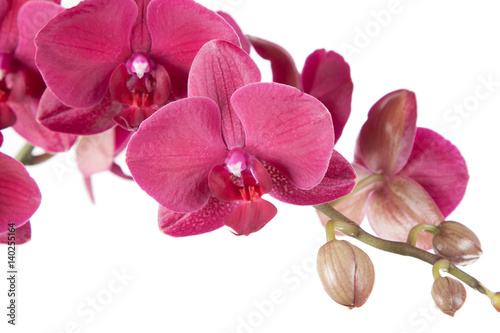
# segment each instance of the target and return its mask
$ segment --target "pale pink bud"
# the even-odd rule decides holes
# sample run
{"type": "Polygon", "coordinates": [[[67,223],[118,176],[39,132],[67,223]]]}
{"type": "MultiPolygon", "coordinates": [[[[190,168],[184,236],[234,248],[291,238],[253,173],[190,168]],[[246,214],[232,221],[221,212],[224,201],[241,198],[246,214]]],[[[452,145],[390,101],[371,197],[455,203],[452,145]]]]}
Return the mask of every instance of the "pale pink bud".
{"type": "Polygon", "coordinates": [[[433,247],[436,253],[437,254],[449,260],[451,263],[464,265],[469,264],[477,260],[482,253],[480,241],[476,235],[467,227],[457,222],[447,221],[443,221],[437,227],[438,231],[433,238],[433,247]]]}
{"type": "Polygon", "coordinates": [[[453,317],[456,311],[461,308],[466,298],[466,292],[465,288],[462,283],[455,279],[448,277],[440,277],[435,280],[432,289],[431,294],[437,307],[444,313],[453,317]]]}
{"type": "Polygon", "coordinates": [[[496,292],[491,299],[492,304],[497,311],[500,312],[500,292],[496,292]]]}
{"type": "Polygon", "coordinates": [[[346,241],[332,240],[321,247],[318,254],[317,261],[317,266],[319,275],[325,290],[333,300],[342,305],[352,308],[362,306],[368,298],[372,290],[374,283],[374,267],[368,255],[360,249],[346,241]]]}

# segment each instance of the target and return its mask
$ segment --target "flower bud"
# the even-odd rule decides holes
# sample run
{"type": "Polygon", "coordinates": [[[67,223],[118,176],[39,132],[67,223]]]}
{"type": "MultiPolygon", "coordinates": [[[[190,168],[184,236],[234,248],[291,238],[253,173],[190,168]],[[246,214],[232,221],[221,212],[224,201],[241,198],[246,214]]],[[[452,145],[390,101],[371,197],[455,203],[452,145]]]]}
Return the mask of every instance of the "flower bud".
{"type": "Polygon", "coordinates": [[[500,312],[500,292],[496,292],[491,299],[492,304],[497,311],[500,312]]]}
{"type": "Polygon", "coordinates": [[[438,277],[434,282],[431,293],[433,299],[437,307],[444,313],[453,317],[456,311],[461,308],[466,298],[466,292],[465,288],[462,283],[455,279],[448,277],[438,277]]]}
{"type": "Polygon", "coordinates": [[[480,241],[476,235],[467,227],[457,222],[447,221],[443,221],[437,226],[438,232],[434,235],[432,243],[435,253],[447,259],[454,264],[466,265],[476,261],[482,253],[480,241]]]}
{"type": "Polygon", "coordinates": [[[318,273],[325,290],[332,299],[338,303],[350,308],[359,307],[365,303],[371,292],[374,284],[374,267],[368,255],[360,249],[346,241],[342,241],[334,239],[321,247],[318,254],[317,261],[318,273]]]}

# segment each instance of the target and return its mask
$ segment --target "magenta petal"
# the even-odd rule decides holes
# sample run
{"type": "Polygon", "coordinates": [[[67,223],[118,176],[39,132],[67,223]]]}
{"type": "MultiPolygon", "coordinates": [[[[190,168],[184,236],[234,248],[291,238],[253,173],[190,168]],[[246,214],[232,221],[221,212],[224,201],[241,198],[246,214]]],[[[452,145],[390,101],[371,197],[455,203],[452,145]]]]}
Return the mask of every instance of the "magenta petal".
{"type": "Polygon", "coordinates": [[[240,147],[244,146],[245,140],[245,135],[239,119],[235,114],[230,102],[230,98],[237,89],[247,84],[260,81],[261,77],[259,69],[250,57],[241,49],[233,44],[225,41],[218,40],[209,42],[202,47],[195,58],[192,65],[189,77],[188,86],[188,97],[201,96],[210,98],[218,104],[221,111],[222,123],[222,134],[228,148],[240,147]]]}
{"type": "Polygon", "coordinates": [[[118,102],[130,105],[132,105],[134,101],[134,96],[130,90],[127,86],[127,81],[129,77],[129,74],[125,64],[120,64],[113,72],[110,78],[109,85],[109,91],[113,99],[118,102]]]}
{"type": "Polygon", "coordinates": [[[316,186],[309,190],[302,190],[293,185],[285,176],[281,174],[279,170],[270,165],[266,166],[271,175],[274,184],[273,189],[270,194],[278,200],[296,205],[315,205],[332,201],[351,192],[356,183],[356,173],[351,165],[344,157],[334,150],[325,176],[321,182],[316,186]]]}
{"type": "Polygon", "coordinates": [[[30,103],[21,104],[15,103],[9,103],[9,104],[16,115],[17,120],[13,127],[16,132],[28,141],[31,145],[39,147],[50,153],[64,152],[69,150],[75,142],[78,136],[74,135],[55,132],[50,130],[38,123],[35,117],[36,116],[37,106],[35,100],[30,103]]]}
{"type": "Polygon", "coordinates": [[[222,140],[220,132],[220,113],[217,106],[212,100],[202,97],[193,97],[170,103],[159,110],[146,121],[142,123],[139,129],[130,141],[127,150],[126,160],[132,175],[140,187],[161,204],[171,210],[178,212],[192,212],[198,210],[206,204],[210,196],[208,177],[213,166],[223,164],[228,152],[222,140]]]}
{"type": "Polygon", "coordinates": [[[0,102],[0,130],[11,126],[15,124],[16,120],[16,116],[7,103],[0,102]]]}
{"type": "Polygon", "coordinates": [[[95,173],[105,171],[110,169],[113,163],[115,143],[115,134],[113,129],[101,133],[90,136],[81,136],[76,152],[77,163],[80,170],[84,176],[89,176],[95,173]]]}
{"type": "Polygon", "coordinates": [[[252,45],[258,54],[263,58],[270,61],[273,74],[273,82],[280,83],[292,86],[302,90],[302,85],[301,78],[293,59],[287,51],[280,46],[271,42],[252,36],[247,36],[252,45]]]}
{"type": "Polygon", "coordinates": [[[4,233],[0,234],[0,244],[10,244],[14,243],[15,245],[19,245],[23,244],[27,242],[31,239],[31,226],[30,221],[27,221],[27,222],[18,227],[15,228],[15,232],[14,234],[15,240],[12,239],[12,235],[10,235],[8,231],[4,233]]]}
{"type": "Polygon", "coordinates": [[[132,52],[137,53],[142,53],[146,54],[150,52],[151,46],[151,38],[146,21],[147,21],[147,8],[151,0],[133,0],[136,2],[138,9],[138,13],[136,21],[131,33],[131,46],[132,52]]]}
{"type": "Polygon", "coordinates": [[[241,88],[234,93],[231,102],[237,115],[241,121],[246,134],[246,150],[261,161],[265,161],[279,169],[294,185],[302,189],[310,189],[318,184],[323,178],[328,167],[334,144],[334,132],[330,114],[323,104],[311,96],[303,93],[297,89],[289,86],[273,83],[254,83],[241,88]]]}
{"type": "Polygon", "coordinates": [[[361,130],[357,140],[355,156],[355,162],[363,165],[369,169],[374,173],[385,173],[391,175],[397,174],[404,166],[407,162],[412,150],[416,131],[416,122],[417,114],[415,93],[405,90],[399,90],[388,94],[380,99],[371,109],[368,115],[368,118],[361,130]]]}
{"type": "Polygon", "coordinates": [[[342,56],[332,51],[327,52],[323,49],[314,52],[307,58],[302,72],[303,91],[315,97],[323,103],[329,110],[332,115],[336,142],[340,137],[344,127],[349,117],[351,109],[351,101],[353,89],[353,84],[351,78],[349,65],[344,60],[342,56]]]}
{"type": "Polygon", "coordinates": [[[171,78],[173,91],[176,96],[184,96],[186,87],[189,69],[196,54],[205,43],[214,39],[222,39],[239,45],[239,38],[232,28],[223,18],[199,4],[189,0],[162,0],[149,3],[147,19],[152,41],[151,55],[153,59],[167,70],[171,78]]]}
{"type": "Polygon", "coordinates": [[[14,223],[17,227],[27,222],[40,205],[41,198],[41,194],[37,185],[28,173],[25,167],[19,162],[5,154],[0,153],[0,234],[8,231],[8,223],[14,223]]]}
{"type": "Polygon", "coordinates": [[[265,200],[260,198],[250,201],[241,201],[238,205],[225,220],[224,224],[232,229],[235,234],[248,236],[249,234],[261,230],[277,213],[277,209],[273,204],[265,200]]]}
{"type": "Polygon", "coordinates": [[[102,132],[116,125],[113,117],[123,109],[122,103],[115,102],[108,93],[96,106],[80,109],[67,106],[63,104],[51,93],[49,89],[46,89],[40,100],[37,119],[40,123],[51,130],[67,133],[83,135],[89,135],[102,132]]]}
{"type": "Polygon", "coordinates": [[[243,33],[241,29],[234,19],[228,14],[224,12],[218,10],[217,14],[218,14],[226,20],[231,26],[234,29],[238,36],[241,44],[241,48],[247,53],[250,53],[251,47],[250,41],[247,38],[243,33]]]}
{"type": "Polygon", "coordinates": [[[12,0],[0,3],[0,8],[3,14],[0,18],[0,53],[12,54],[18,43],[18,38],[17,17],[19,9],[27,0],[12,0]]]}
{"type": "Polygon", "coordinates": [[[242,200],[242,196],[240,192],[239,187],[235,185],[231,178],[231,174],[223,165],[218,165],[213,167],[209,175],[209,185],[210,191],[214,197],[222,201],[229,201],[242,200]]]}
{"type": "Polygon", "coordinates": [[[39,30],[52,18],[63,10],[62,6],[50,2],[35,1],[27,3],[21,7],[18,14],[17,21],[19,32],[19,38],[18,45],[15,51],[15,59],[34,70],[38,71],[38,70],[35,64],[35,49],[34,39],[39,30]]]}
{"type": "Polygon", "coordinates": [[[213,197],[211,197],[206,205],[199,210],[191,213],[179,213],[173,212],[160,205],[158,215],[158,222],[160,230],[166,234],[175,237],[183,237],[201,234],[213,231],[223,226],[226,218],[234,209],[238,204],[238,202],[222,202],[213,197]]]}
{"type": "Polygon", "coordinates": [[[71,8],[67,9],[51,20],[38,34],[35,40],[37,46],[36,63],[47,85],[51,90],[64,104],[77,108],[89,108],[100,102],[106,94],[110,77],[114,69],[121,63],[125,63],[131,53],[129,36],[137,15],[137,6],[133,0],[86,0],[71,8]]]}
{"type": "Polygon", "coordinates": [[[445,217],[449,215],[457,206],[464,196],[469,177],[465,160],[458,150],[453,144],[437,133],[429,129],[423,128],[417,128],[416,136],[412,153],[407,163],[399,175],[411,178],[416,181],[426,190],[436,203],[445,217]]]}
{"type": "MultiPolygon", "coordinates": [[[[374,231],[383,238],[396,241],[406,241],[409,232],[415,225],[424,223],[436,225],[445,220],[436,204],[425,190],[416,182],[409,178],[397,176],[389,180],[370,196],[368,203],[367,210],[368,219],[374,231]]],[[[417,243],[419,247],[427,249],[431,248],[431,235],[427,233],[422,235],[417,243]]]]}

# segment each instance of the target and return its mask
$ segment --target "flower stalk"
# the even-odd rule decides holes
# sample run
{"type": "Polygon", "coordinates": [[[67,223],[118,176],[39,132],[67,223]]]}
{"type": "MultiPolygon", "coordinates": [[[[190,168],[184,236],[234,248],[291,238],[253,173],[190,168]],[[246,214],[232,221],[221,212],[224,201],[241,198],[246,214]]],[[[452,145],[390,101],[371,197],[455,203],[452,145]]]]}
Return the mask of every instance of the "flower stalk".
{"type": "Polygon", "coordinates": [[[45,153],[38,155],[33,155],[34,146],[28,143],[26,143],[17,155],[16,159],[24,165],[26,166],[29,165],[35,165],[40,164],[46,161],[54,156],[53,154],[45,153]]]}

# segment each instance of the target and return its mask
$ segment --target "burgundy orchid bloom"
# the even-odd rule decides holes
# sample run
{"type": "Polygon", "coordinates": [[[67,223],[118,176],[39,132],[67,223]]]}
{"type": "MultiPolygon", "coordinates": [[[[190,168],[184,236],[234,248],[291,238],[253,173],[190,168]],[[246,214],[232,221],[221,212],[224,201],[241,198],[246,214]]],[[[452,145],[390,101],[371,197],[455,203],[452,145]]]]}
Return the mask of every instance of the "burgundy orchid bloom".
{"type": "Polygon", "coordinates": [[[124,129],[118,126],[101,133],[89,136],[81,136],[77,147],[76,152],[78,167],[83,175],[87,191],[92,201],[95,201],[92,187],[91,176],[100,172],[109,171],[125,179],[134,180],[131,176],[125,174],[119,165],[114,161],[115,157],[121,153],[125,149],[130,138],[133,132],[124,129]]]}
{"type": "Polygon", "coordinates": [[[323,103],[331,113],[335,132],[335,142],[339,139],[350,115],[353,89],[353,85],[350,74],[350,67],[344,60],[342,56],[332,51],[326,51],[323,49],[317,50],[308,56],[305,63],[301,74],[299,74],[294,61],[290,54],[282,47],[266,40],[251,36],[246,36],[256,51],[261,57],[270,61],[273,74],[273,81],[293,86],[315,97],[323,103]]]}
{"type": "Polygon", "coordinates": [[[333,151],[334,133],[330,113],[318,100],[292,87],[275,83],[260,83],[260,73],[256,65],[242,49],[224,41],[211,41],[201,48],[193,63],[188,84],[188,98],[174,102],[162,108],[140,127],[129,143],[126,160],[133,177],[142,188],[162,205],[159,211],[159,223],[162,231],[173,236],[187,236],[211,231],[227,224],[237,235],[246,235],[259,230],[273,218],[278,210],[261,196],[268,193],[282,201],[294,204],[308,205],[326,202],[350,192],[354,184],[355,174],[350,164],[339,154],[333,151]]]}
{"type": "MultiPolygon", "coordinates": [[[[468,173],[465,161],[456,147],[440,135],[428,129],[416,127],[417,110],[415,94],[407,90],[398,90],[383,97],[372,107],[358,137],[355,155],[354,165],[360,180],[352,193],[332,203],[334,207],[360,224],[366,213],[373,230],[379,235],[389,240],[405,241],[411,228],[419,223],[437,224],[443,221],[445,217],[453,211],[462,199],[468,182],[468,173]]],[[[427,249],[431,247],[431,237],[422,235],[417,242],[418,246],[427,249]]]]}
{"type": "MultiPolygon", "coordinates": [[[[9,230],[13,227],[16,233],[16,244],[21,244],[30,240],[31,236],[31,229],[29,219],[33,215],[40,205],[41,197],[40,191],[35,181],[29,175],[26,169],[21,163],[7,155],[0,152],[0,243],[7,243],[9,230]]],[[[0,147],[3,142],[3,137],[0,132],[0,147]]]]}
{"type": "Polygon", "coordinates": [[[35,65],[35,52],[34,37],[41,27],[54,16],[62,10],[57,1],[35,1],[19,0],[7,1],[0,1],[0,27],[0,129],[11,126],[32,145],[40,147],[50,153],[67,151],[76,140],[76,136],[52,132],[36,122],[36,114],[40,97],[45,89],[45,85],[42,78],[35,65]]]}
{"type": "Polygon", "coordinates": [[[84,135],[102,132],[117,124],[131,130],[136,130],[141,122],[168,102],[186,96],[188,71],[197,52],[209,39],[223,39],[240,46],[238,37],[231,26],[220,16],[191,0],[86,0],[74,7],[66,10],[52,20],[41,30],[36,39],[37,49],[36,62],[50,90],[63,105],[55,103],[53,96],[44,99],[39,111],[38,120],[50,129],[84,135]]]}

